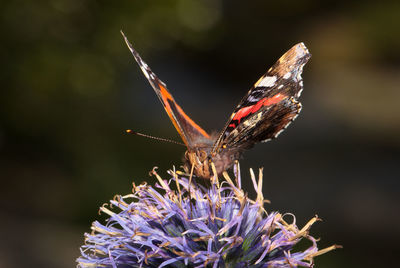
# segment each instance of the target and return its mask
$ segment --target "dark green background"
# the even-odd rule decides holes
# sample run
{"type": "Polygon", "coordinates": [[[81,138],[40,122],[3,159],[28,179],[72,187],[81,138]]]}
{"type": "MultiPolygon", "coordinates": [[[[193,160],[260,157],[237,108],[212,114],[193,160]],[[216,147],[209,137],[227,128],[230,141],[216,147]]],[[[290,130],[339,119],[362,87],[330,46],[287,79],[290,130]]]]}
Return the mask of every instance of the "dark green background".
{"type": "Polygon", "coordinates": [[[122,28],[143,58],[167,85],[183,108],[206,130],[219,130],[247,90],[284,52],[297,42],[304,41],[314,56],[304,69],[303,110],[298,119],[275,141],[259,145],[245,154],[241,163],[245,189],[253,195],[254,191],[249,181],[248,168],[264,167],[264,195],[273,202],[266,209],[295,213],[300,227],[317,213],[324,221],[313,226],[310,233],[321,238],[320,247],[341,243],[345,248],[317,258],[317,267],[392,267],[399,262],[394,253],[400,237],[399,220],[400,100],[400,2],[362,1],[196,1],[192,0],[124,1],[67,0],[42,1],[17,0],[0,3],[1,54],[0,129],[0,212],[0,267],[74,267],[85,232],[89,230],[92,221],[102,217],[97,215],[98,207],[115,195],[130,193],[132,181],[155,183],[147,172],[158,165],[160,174],[167,178],[165,171],[173,165],[180,166],[184,147],[123,134],[126,128],[176,140],[179,138],[157,98],[126,47],[119,32],[122,28]]]}

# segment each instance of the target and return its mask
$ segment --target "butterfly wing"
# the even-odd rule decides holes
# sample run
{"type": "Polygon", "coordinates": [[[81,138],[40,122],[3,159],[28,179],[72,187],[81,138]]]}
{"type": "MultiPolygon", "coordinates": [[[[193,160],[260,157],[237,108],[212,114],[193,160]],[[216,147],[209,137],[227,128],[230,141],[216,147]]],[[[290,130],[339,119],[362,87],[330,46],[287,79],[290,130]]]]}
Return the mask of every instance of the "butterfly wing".
{"type": "Polygon", "coordinates": [[[299,43],[286,52],[268,71],[265,75],[260,78],[244,97],[234,111],[220,135],[214,144],[212,154],[218,153],[224,149],[247,149],[259,142],[264,142],[276,137],[296,118],[301,109],[301,104],[297,101],[303,88],[303,84],[301,74],[304,66],[311,56],[306,47],[303,43],[299,43]]]}
{"type": "Polygon", "coordinates": [[[167,89],[166,84],[159,79],[151,70],[147,64],[143,61],[139,54],[138,54],[122,31],[121,32],[125,41],[132,54],[139,65],[142,71],[157,95],[164,107],[167,113],[186,146],[192,148],[197,140],[202,140],[210,138],[209,134],[205,131],[191,119],[175,101],[171,94],[167,89]]]}

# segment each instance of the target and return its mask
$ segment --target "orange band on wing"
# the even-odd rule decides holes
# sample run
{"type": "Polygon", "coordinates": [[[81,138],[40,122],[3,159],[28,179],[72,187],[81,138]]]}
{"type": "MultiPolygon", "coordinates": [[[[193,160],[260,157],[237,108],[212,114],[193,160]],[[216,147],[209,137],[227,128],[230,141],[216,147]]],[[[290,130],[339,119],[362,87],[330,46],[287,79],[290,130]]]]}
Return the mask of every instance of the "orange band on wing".
{"type": "Polygon", "coordinates": [[[210,138],[209,134],[198,125],[188,116],[187,116],[179,105],[177,105],[177,107],[181,115],[189,122],[191,126],[201,133],[204,137],[209,138],[210,138]]]}
{"type": "Polygon", "coordinates": [[[168,101],[168,100],[174,103],[180,116],[181,116],[186,120],[189,125],[200,133],[206,138],[210,138],[209,134],[205,131],[198,125],[187,115],[185,114],[183,110],[174,100],[172,96],[168,91],[162,84],[158,83],[158,85],[160,89],[160,93],[162,97],[165,109],[178,132],[182,138],[185,144],[188,145],[188,143],[187,139],[183,130],[179,125],[177,121],[177,118],[174,117],[173,112],[168,101]]]}

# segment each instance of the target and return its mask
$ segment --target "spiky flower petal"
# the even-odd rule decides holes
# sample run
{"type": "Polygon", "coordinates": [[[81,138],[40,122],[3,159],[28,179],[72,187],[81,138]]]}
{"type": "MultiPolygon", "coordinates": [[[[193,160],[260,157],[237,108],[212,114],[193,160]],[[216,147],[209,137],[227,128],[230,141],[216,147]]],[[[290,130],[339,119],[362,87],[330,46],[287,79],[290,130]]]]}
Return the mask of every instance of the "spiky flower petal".
{"type": "Polygon", "coordinates": [[[227,181],[220,184],[216,175],[211,180],[211,186],[207,188],[186,179],[180,172],[170,171],[173,179],[168,182],[164,180],[153,170],[159,182],[157,186],[161,191],[145,183],[133,187],[133,193],[125,196],[116,196],[110,203],[110,207],[117,206],[118,210],[104,206],[99,209],[110,216],[105,225],[95,221],[92,226],[92,234],[85,234],[85,245],[81,247],[81,255],[77,260],[79,267],[298,267],[313,267],[313,257],[335,248],[336,245],[318,252],[316,240],[308,232],[311,226],[319,218],[315,217],[301,229],[296,226],[294,216],[290,214],[284,215],[274,212],[268,214],[264,209],[264,199],[261,191],[262,185],[262,170],[260,170],[258,183],[252,170],[250,175],[257,193],[257,200],[250,200],[242,190],[239,167],[236,163],[234,171],[236,183],[233,183],[227,173],[222,174],[227,181]],[[303,251],[294,252],[293,248],[302,238],[311,241],[310,246],[303,251]],[[292,218],[292,224],[286,221],[287,216],[292,218]],[[177,190],[171,189],[173,184],[177,190]]]}

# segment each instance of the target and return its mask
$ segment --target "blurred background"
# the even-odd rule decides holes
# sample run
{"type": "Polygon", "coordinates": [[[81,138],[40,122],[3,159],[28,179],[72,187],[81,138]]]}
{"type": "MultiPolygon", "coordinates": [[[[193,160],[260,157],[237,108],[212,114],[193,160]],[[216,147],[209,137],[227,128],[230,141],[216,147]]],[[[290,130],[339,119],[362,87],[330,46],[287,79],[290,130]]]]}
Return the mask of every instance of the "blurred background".
{"type": "MultiPolygon", "coordinates": [[[[245,154],[241,162],[243,180],[249,180],[248,169],[264,167],[264,195],[273,202],[266,209],[294,213],[300,227],[316,214],[324,220],[313,225],[310,233],[321,238],[320,248],[339,243],[344,248],[316,258],[316,267],[393,267],[399,262],[395,253],[400,235],[399,220],[400,96],[400,1],[279,1],[197,0],[113,1],[77,0],[29,1],[15,0],[2,3],[0,11],[1,42],[0,141],[0,196],[1,222],[0,267],[73,267],[85,232],[90,231],[91,222],[102,217],[97,214],[98,208],[117,194],[130,193],[132,181],[154,183],[155,179],[147,175],[154,166],[159,166],[159,174],[167,178],[166,170],[181,163],[184,147],[123,134],[126,128],[165,138],[180,139],[153,91],[130,54],[119,32],[121,28],[151,68],[168,86],[175,98],[192,118],[208,131],[220,131],[241,98],[259,77],[287,50],[300,41],[306,44],[313,56],[304,69],[303,109],[299,117],[278,139],[266,144],[260,144],[245,154]]],[[[253,195],[253,187],[247,183],[243,187],[253,195]]]]}

